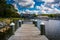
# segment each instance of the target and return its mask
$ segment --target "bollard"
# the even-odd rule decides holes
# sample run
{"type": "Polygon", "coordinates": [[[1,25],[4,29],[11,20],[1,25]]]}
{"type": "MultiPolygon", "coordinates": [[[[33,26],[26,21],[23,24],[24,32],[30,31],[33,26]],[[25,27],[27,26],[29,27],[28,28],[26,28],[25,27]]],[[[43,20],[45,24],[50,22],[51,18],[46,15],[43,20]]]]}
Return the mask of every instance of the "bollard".
{"type": "Polygon", "coordinates": [[[22,23],[23,25],[23,21],[22,19],[22,23]]]}
{"type": "Polygon", "coordinates": [[[35,25],[37,28],[37,22],[35,20],[35,25]]]}
{"type": "Polygon", "coordinates": [[[21,27],[21,25],[22,21],[20,19],[19,21],[19,27],[21,27]]]}
{"type": "Polygon", "coordinates": [[[16,26],[15,27],[16,29],[15,30],[19,28],[19,20],[16,21],[16,26]]]}
{"type": "Polygon", "coordinates": [[[10,25],[12,33],[13,35],[15,31],[15,23],[12,22],[10,25]]]}
{"type": "Polygon", "coordinates": [[[32,18],[33,24],[35,24],[35,20],[33,19],[32,18]]]}
{"type": "Polygon", "coordinates": [[[34,19],[33,24],[35,24],[36,27],[37,25],[37,20],[35,20],[34,19]]]}
{"type": "Polygon", "coordinates": [[[40,25],[41,35],[45,35],[45,25],[42,21],[40,25]]]}
{"type": "Polygon", "coordinates": [[[33,20],[32,18],[33,24],[35,24],[34,18],[33,20]]]}

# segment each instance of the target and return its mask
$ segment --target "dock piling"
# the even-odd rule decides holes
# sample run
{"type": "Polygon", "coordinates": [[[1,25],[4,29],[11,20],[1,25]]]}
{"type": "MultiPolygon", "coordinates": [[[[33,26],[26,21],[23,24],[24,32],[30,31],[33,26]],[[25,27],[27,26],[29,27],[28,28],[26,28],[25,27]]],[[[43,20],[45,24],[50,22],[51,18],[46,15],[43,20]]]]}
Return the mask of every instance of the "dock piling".
{"type": "Polygon", "coordinates": [[[42,22],[41,21],[40,27],[41,35],[45,35],[45,24],[42,22]]]}

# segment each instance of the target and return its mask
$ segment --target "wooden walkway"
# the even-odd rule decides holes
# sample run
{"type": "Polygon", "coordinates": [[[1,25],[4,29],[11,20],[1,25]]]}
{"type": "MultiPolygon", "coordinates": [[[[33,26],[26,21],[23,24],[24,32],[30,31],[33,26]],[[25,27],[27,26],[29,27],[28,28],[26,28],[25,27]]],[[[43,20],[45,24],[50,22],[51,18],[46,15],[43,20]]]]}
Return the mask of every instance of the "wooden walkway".
{"type": "Polygon", "coordinates": [[[15,35],[14,35],[7,40],[48,40],[44,35],[40,35],[40,32],[37,27],[36,27],[32,24],[27,24],[29,23],[25,24],[22,24],[22,27],[18,28],[16,32],[15,31],[15,35]]]}

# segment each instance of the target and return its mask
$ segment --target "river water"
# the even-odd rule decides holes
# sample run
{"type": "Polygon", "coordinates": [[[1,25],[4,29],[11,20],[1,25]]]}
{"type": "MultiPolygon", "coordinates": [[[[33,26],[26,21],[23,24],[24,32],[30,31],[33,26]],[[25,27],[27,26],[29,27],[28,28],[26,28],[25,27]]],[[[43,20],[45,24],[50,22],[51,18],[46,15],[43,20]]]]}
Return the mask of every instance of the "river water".
{"type": "Polygon", "coordinates": [[[60,20],[47,20],[49,21],[39,20],[39,18],[37,22],[37,26],[40,30],[40,23],[43,22],[45,23],[45,30],[47,38],[49,38],[49,40],[60,40],[60,20]]]}

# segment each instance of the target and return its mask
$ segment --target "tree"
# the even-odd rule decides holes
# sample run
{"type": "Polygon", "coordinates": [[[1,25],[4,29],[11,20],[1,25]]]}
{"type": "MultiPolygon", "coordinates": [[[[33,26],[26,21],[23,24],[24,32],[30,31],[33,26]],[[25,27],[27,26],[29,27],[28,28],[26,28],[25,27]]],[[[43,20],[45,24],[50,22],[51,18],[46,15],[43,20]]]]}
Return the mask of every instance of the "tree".
{"type": "Polygon", "coordinates": [[[3,17],[4,16],[4,12],[6,1],[4,0],[0,0],[0,16],[3,17]]]}
{"type": "Polygon", "coordinates": [[[6,0],[1,0],[0,3],[0,17],[4,17],[8,18],[13,17],[19,17],[20,16],[17,12],[17,11],[12,4],[8,4],[7,5],[6,0]]]}

